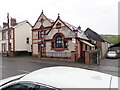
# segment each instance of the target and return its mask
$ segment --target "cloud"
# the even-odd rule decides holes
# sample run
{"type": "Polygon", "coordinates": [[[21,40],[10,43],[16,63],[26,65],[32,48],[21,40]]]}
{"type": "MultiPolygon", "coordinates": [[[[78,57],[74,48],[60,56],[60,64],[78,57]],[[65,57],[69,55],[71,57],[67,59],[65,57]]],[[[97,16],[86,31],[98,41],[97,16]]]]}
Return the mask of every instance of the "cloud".
{"type": "Polygon", "coordinates": [[[6,13],[9,12],[11,17],[13,17],[17,19],[17,21],[28,20],[30,21],[33,25],[39,16],[42,10],[44,10],[44,12],[47,17],[55,20],[57,18],[57,14],[60,13],[60,15],[61,19],[67,22],[76,26],[82,25],[81,26],[84,31],[87,27],[89,27],[99,33],[104,33],[117,34],[118,30],[116,27],[117,27],[118,13],[117,8],[118,10],[117,4],[118,6],[118,0],[3,0],[1,1],[0,10],[0,24],[2,24],[2,22],[7,21],[6,18],[6,13]],[[109,29],[109,33],[105,31],[109,29]]]}

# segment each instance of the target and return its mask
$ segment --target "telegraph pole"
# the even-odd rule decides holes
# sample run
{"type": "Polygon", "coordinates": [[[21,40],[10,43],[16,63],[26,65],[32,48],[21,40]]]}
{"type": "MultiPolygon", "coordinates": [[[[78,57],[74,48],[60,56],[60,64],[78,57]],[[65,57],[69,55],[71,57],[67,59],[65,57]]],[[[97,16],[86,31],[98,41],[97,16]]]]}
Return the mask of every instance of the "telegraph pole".
{"type": "Polygon", "coordinates": [[[8,57],[10,53],[10,32],[9,19],[9,13],[7,13],[7,17],[8,27],[8,57]]]}

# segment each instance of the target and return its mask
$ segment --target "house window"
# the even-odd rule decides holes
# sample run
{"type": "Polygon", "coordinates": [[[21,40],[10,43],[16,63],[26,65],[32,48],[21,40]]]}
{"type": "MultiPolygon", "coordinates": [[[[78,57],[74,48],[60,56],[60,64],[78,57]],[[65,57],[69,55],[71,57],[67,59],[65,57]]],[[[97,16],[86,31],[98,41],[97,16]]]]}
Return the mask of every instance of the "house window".
{"type": "Polygon", "coordinates": [[[65,41],[64,35],[63,35],[60,33],[56,34],[53,38],[53,41],[51,43],[51,48],[56,51],[63,51],[68,49],[68,43],[66,39],[65,41]]]}
{"type": "Polygon", "coordinates": [[[52,42],[52,48],[54,48],[54,42],[52,42]]]}
{"type": "Polygon", "coordinates": [[[45,32],[46,31],[38,31],[38,39],[44,38],[45,32]]]}
{"type": "Polygon", "coordinates": [[[6,38],[6,32],[2,32],[2,40],[5,40],[6,38]]]}
{"type": "Polygon", "coordinates": [[[29,38],[27,36],[26,41],[26,43],[29,44],[29,38]]]}
{"type": "Polygon", "coordinates": [[[40,39],[41,33],[42,32],[38,31],[38,39],[40,39]]]}
{"type": "Polygon", "coordinates": [[[43,31],[41,31],[41,38],[45,38],[44,37],[45,32],[43,31]]]}
{"type": "Polygon", "coordinates": [[[2,52],[6,51],[6,43],[5,43],[3,44],[2,45],[2,52]]]}
{"type": "Polygon", "coordinates": [[[61,36],[57,36],[56,39],[56,48],[63,48],[63,41],[61,36]]]}
{"type": "Polygon", "coordinates": [[[56,29],[60,29],[61,27],[61,23],[58,22],[56,25],[56,29]]]}
{"type": "Polygon", "coordinates": [[[68,44],[67,46],[67,41],[64,41],[64,48],[67,48],[68,44]]]}

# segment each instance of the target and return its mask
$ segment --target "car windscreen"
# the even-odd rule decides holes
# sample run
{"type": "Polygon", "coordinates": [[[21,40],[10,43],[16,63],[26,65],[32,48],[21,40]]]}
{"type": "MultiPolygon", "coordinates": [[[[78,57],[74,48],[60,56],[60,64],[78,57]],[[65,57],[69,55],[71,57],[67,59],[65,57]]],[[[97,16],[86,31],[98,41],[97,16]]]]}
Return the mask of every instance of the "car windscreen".
{"type": "Polygon", "coordinates": [[[26,75],[25,73],[24,75],[23,75],[20,77],[10,80],[6,82],[1,85],[0,86],[1,87],[9,83],[20,79],[26,75]]]}

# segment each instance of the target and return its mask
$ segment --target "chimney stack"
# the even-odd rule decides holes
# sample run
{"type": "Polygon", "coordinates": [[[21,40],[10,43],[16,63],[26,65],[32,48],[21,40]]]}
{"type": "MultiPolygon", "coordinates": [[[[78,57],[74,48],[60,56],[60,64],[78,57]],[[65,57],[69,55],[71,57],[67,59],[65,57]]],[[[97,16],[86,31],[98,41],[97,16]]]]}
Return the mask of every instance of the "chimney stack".
{"type": "Polygon", "coordinates": [[[82,27],[78,26],[78,29],[81,30],[81,28],[82,27]]]}
{"type": "Polygon", "coordinates": [[[17,23],[15,18],[11,18],[11,26],[18,24],[17,23]]]}
{"type": "Polygon", "coordinates": [[[3,23],[3,28],[8,27],[8,23],[4,22],[3,23]]]}

